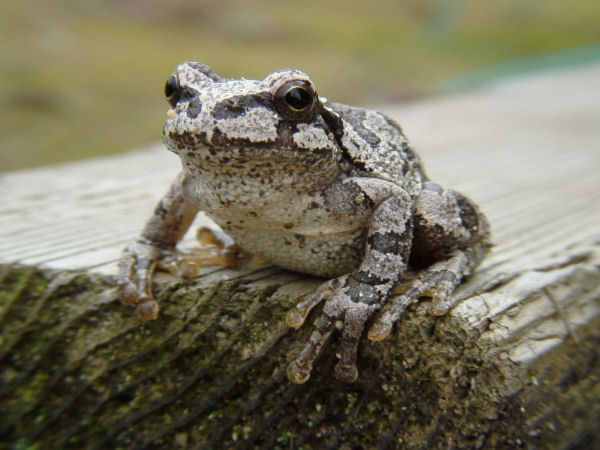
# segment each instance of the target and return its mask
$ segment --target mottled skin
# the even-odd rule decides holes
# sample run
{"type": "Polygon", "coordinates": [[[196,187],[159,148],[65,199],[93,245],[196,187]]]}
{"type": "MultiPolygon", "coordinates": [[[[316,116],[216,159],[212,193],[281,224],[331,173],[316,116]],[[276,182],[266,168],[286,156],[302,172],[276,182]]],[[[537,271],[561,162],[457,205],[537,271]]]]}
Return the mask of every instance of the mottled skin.
{"type": "Polygon", "coordinates": [[[447,299],[461,280],[481,261],[489,246],[488,222],[473,203],[459,193],[446,190],[428,180],[417,155],[412,150],[398,125],[380,113],[319,99],[307,74],[296,70],[282,70],[269,75],[263,80],[223,79],[203,64],[191,62],[181,64],[167,82],[166,94],[171,106],[163,133],[166,147],[181,157],[183,169],[148,221],[139,239],[126,248],[120,265],[120,287],[124,303],[135,305],[142,321],[157,318],[159,307],[151,292],[152,272],[159,261],[172,252],[198,211],[204,211],[245,250],[285,268],[331,279],[287,314],[287,324],[298,329],[317,304],[324,301],[323,311],[308,342],[288,367],[289,379],[300,384],[308,379],[315,358],[335,328],[342,332],[336,376],[343,381],[354,381],[358,375],[356,365],[357,347],[367,321],[373,318],[367,337],[376,341],[386,337],[404,309],[422,294],[432,296],[431,313],[442,314],[448,310],[447,299]],[[418,274],[405,284],[401,295],[390,298],[393,287],[409,268],[418,274]]]}

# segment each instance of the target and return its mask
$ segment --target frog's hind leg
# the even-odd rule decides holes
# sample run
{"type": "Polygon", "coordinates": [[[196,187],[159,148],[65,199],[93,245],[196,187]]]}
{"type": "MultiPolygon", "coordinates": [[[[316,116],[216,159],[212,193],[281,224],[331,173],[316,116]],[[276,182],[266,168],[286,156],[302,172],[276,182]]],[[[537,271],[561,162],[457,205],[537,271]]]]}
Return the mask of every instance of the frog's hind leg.
{"type": "Polygon", "coordinates": [[[489,249],[489,227],[486,219],[473,203],[465,197],[455,191],[444,191],[439,185],[427,182],[416,204],[415,215],[415,236],[411,258],[423,268],[412,280],[399,285],[403,290],[402,294],[389,299],[382,313],[377,317],[367,336],[372,340],[380,340],[387,337],[404,310],[417,299],[422,296],[432,297],[430,312],[435,315],[441,315],[447,312],[450,307],[449,298],[462,279],[470,274],[483,258],[489,249]]]}
{"type": "Polygon", "coordinates": [[[368,333],[368,338],[375,341],[381,340],[387,337],[405,309],[421,296],[431,297],[432,301],[429,311],[434,315],[444,315],[450,307],[449,298],[464,276],[471,272],[474,259],[469,251],[457,250],[452,253],[448,259],[440,261],[419,273],[415,278],[400,286],[403,290],[402,294],[391,298],[389,302],[390,308],[383,312],[375,321],[368,333]]]}

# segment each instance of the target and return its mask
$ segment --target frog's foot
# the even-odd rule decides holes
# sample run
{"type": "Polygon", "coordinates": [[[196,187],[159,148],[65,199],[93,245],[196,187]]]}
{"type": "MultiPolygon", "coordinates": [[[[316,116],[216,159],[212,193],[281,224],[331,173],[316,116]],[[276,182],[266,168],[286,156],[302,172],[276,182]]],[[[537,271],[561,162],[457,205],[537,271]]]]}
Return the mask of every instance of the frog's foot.
{"type": "Polygon", "coordinates": [[[225,247],[220,247],[208,246],[199,248],[195,248],[188,252],[178,251],[158,262],[157,268],[178,277],[185,278],[195,278],[203,267],[212,266],[220,266],[235,267],[239,265],[248,255],[235,244],[225,247]]]}
{"type": "Polygon", "coordinates": [[[177,277],[190,278],[197,276],[201,268],[207,266],[224,266],[233,267],[239,265],[248,255],[235,244],[225,245],[210,229],[199,229],[198,240],[203,247],[194,249],[189,252],[181,252],[171,248],[164,248],[149,241],[140,239],[127,246],[123,252],[119,265],[118,286],[121,299],[124,304],[136,306],[136,312],[140,320],[147,321],[157,319],[160,308],[158,303],[152,296],[152,280],[155,270],[160,270],[168,272],[177,277]]]}
{"type": "Polygon", "coordinates": [[[127,246],[124,250],[119,265],[118,284],[118,288],[121,300],[125,305],[136,306],[136,313],[139,319],[143,321],[149,321],[157,318],[159,313],[160,308],[158,302],[152,297],[152,277],[157,261],[163,258],[166,251],[157,246],[145,241],[136,241],[127,246]]]}
{"type": "Polygon", "coordinates": [[[308,380],[314,361],[334,330],[342,330],[342,336],[340,345],[339,360],[335,370],[336,378],[347,383],[355,381],[359,373],[356,365],[357,349],[366,322],[380,306],[380,299],[384,297],[384,293],[380,291],[378,287],[358,282],[349,276],[344,276],[326,283],[294,309],[289,312],[286,319],[288,324],[295,328],[301,326],[311,309],[322,300],[327,299],[320,317],[308,341],[297,358],[288,365],[288,378],[295,383],[303,383],[308,380]]]}
{"type": "Polygon", "coordinates": [[[432,301],[428,311],[434,315],[443,315],[451,308],[448,300],[469,267],[469,256],[460,250],[454,252],[448,259],[435,263],[417,275],[414,279],[395,288],[393,292],[401,294],[388,300],[388,308],[376,318],[368,333],[368,338],[374,341],[382,340],[389,336],[394,325],[398,320],[405,309],[422,296],[430,297],[432,301]]]}
{"type": "Polygon", "coordinates": [[[322,284],[316,291],[309,295],[306,299],[299,303],[291,310],[286,314],[286,323],[292,328],[297,329],[301,327],[312,309],[321,302],[332,295],[334,291],[345,283],[346,276],[332,279],[322,284]]]}
{"type": "Polygon", "coordinates": [[[193,278],[198,275],[202,267],[211,266],[217,266],[236,267],[245,259],[250,255],[233,243],[228,245],[211,229],[206,227],[198,229],[196,238],[201,247],[192,249],[186,252],[178,251],[174,252],[158,262],[157,269],[170,273],[172,275],[183,278],[193,278]]]}

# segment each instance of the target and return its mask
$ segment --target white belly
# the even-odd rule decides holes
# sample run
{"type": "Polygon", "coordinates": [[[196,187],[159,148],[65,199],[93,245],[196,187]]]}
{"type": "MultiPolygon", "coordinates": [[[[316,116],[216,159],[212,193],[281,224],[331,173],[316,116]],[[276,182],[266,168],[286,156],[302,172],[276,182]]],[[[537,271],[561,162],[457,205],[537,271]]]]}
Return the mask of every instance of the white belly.
{"type": "Polygon", "coordinates": [[[227,232],[240,247],[254,255],[263,258],[269,262],[288,269],[327,278],[338,276],[349,272],[357,268],[363,256],[364,248],[364,230],[334,234],[312,235],[304,235],[297,233],[268,230],[247,229],[241,230],[227,230],[227,232]]]}

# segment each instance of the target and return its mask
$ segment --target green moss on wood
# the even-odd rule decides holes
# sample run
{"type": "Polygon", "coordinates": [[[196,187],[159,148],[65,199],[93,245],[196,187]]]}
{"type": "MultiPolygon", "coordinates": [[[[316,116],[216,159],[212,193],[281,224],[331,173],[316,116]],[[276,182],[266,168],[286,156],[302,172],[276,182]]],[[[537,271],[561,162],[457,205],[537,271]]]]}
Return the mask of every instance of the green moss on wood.
{"type": "Polygon", "coordinates": [[[595,363],[598,333],[591,332],[579,342],[567,341],[550,361],[540,361],[539,383],[522,379],[523,391],[511,398],[501,392],[521,375],[517,367],[500,370],[501,360],[484,359],[478,332],[454,316],[435,318],[426,314],[426,305],[415,305],[387,341],[361,343],[361,375],[357,383],[345,385],[332,378],[336,341],[327,346],[307,384],[297,386],[287,381],[285,369],[290,356],[295,354],[311,331],[309,325],[294,332],[283,323],[286,309],[317,283],[285,272],[269,274],[268,269],[243,278],[220,282],[202,278],[186,281],[169,279],[155,286],[163,308],[159,320],[143,325],[136,320],[132,309],[120,305],[112,280],[83,273],[56,273],[18,267],[4,267],[3,304],[11,305],[0,325],[1,336],[9,336],[10,349],[0,361],[1,440],[11,448],[176,448],[182,444],[204,448],[299,448],[401,446],[428,447],[484,447],[509,448],[518,445],[540,445],[567,431],[570,421],[576,420],[580,431],[599,416],[599,407],[590,407],[583,398],[600,400],[599,369],[595,363]],[[573,407],[531,414],[537,398],[549,395],[560,407],[574,402],[578,416],[573,420],[573,407]]]}

